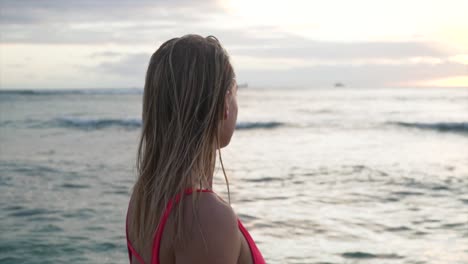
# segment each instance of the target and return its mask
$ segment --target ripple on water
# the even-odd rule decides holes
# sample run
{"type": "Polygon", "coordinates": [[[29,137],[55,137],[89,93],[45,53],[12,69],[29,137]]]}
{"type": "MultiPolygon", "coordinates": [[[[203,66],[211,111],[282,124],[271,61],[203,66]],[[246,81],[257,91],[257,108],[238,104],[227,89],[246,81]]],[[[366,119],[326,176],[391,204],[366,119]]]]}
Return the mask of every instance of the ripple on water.
{"type": "Polygon", "coordinates": [[[54,211],[43,208],[37,208],[27,209],[20,207],[16,210],[12,210],[15,212],[10,213],[9,216],[12,217],[26,217],[42,215],[46,215],[50,214],[57,213],[57,211],[54,211]]]}
{"type": "Polygon", "coordinates": [[[70,263],[68,256],[81,256],[85,253],[82,246],[62,238],[57,238],[52,241],[44,237],[40,239],[25,238],[27,239],[10,239],[2,244],[0,241],[0,252],[3,258],[0,258],[0,263],[70,263]]]}
{"type": "Polygon", "coordinates": [[[286,200],[291,198],[287,196],[272,196],[270,197],[266,197],[262,198],[262,200],[267,201],[283,200],[286,200]]]}
{"type": "Polygon", "coordinates": [[[64,220],[60,217],[56,216],[47,216],[41,215],[39,216],[35,216],[30,218],[30,221],[37,222],[60,222],[64,220]]]}
{"type": "MultiPolygon", "coordinates": [[[[12,263],[10,264],[19,263],[25,263],[21,261],[23,261],[23,259],[17,257],[13,257],[7,256],[9,257],[0,257],[0,263],[8,264],[12,263]]],[[[1,246],[0,248],[0,252],[2,252],[1,246]]]]}
{"type": "Polygon", "coordinates": [[[238,213],[240,214],[237,214],[239,218],[246,222],[257,220],[258,218],[249,214],[242,213],[238,213]]]}
{"type": "Polygon", "coordinates": [[[44,176],[53,174],[54,175],[59,175],[63,172],[52,167],[47,166],[28,163],[24,163],[15,161],[5,161],[0,163],[0,167],[5,174],[9,174],[18,175],[16,174],[27,176],[44,176]]]}
{"type": "Polygon", "coordinates": [[[101,231],[106,230],[106,228],[102,226],[92,226],[91,225],[84,227],[85,230],[92,231],[101,231]]]}
{"type": "Polygon", "coordinates": [[[441,221],[440,219],[426,218],[424,218],[424,219],[416,221],[414,221],[412,222],[416,224],[423,223],[436,223],[441,221]]]}
{"type": "Polygon", "coordinates": [[[439,191],[448,191],[452,189],[445,185],[433,185],[435,186],[431,187],[432,190],[439,191]]]}
{"type": "Polygon", "coordinates": [[[63,232],[64,230],[58,226],[56,225],[51,224],[47,224],[41,227],[41,228],[37,230],[37,232],[42,233],[52,233],[63,232]]]}
{"type": "Polygon", "coordinates": [[[385,229],[385,231],[392,232],[396,232],[411,231],[412,229],[406,226],[398,226],[396,227],[390,227],[385,229]]]}
{"type": "Polygon", "coordinates": [[[96,210],[89,208],[80,208],[80,209],[70,212],[63,213],[62,216],[66,218],[74,218],[85,219],[89,219],[95,216],[96,214],[96,210]]]}
{"type": "Polygon", "coordinates": [[[9,205],[11,206],[7,206],[2,209],[2,210],[7,211],[15,211],[25,209],[25,207],[18,205],[9,205]]]}
{"type": "Polygon", "coordinates": [[[405,257],[395,254],[374,254],[366,252],[359,251],[355,251],[353,252],[346,252],[341,254],[342,257],[349,259],[372,259],[376,258],[383,259],[401,259],[405,257]]]}
{"type": "Polygon", "coordinates": [[[253,178],[245,179],[246,182],[251,182],[256,183],[263,182],[261,183],[266,182],[280,181],[285,180],[281,178],[269,177],[261,177],[259,178],[253,178]]]}
{"type": "Polygon", "coordinates": [[[411,191],[394,191],[396,192],[392,192],[389,194],[393,195],[406,197],[407,196],[420,196],[425,194],[423,192],[411,191]]]}
{"type": "Polygon", "coordinates": [[[83,189],[90,188],[91,186],[87,184],[83,184],[69,183],[65,183],[59,186],[62,188],[71,189],[83,189]]]}
{"type": "Polygon", "coordinates": [[[468,227],[468,222],[459,222],[455,223],[450,223],[444,224],[439,227],[442,229],[461,229],[465,227],[465,228],[468,227]]]}
{"type": "Polygon", "coordinates": [[[109,242],[96,242],[91,245],[89,249],[92,251],[100,253],[108,251],[116,250],[114,249],[118,248],[118,244],[109,242]]]}
{"type": "Polygon", "coordinates": [[[113,186],[109,189],[105,190],[104,189],[102,193],[107,195],[108,194],[114,194],[127,196],[131,194],[131,190],[127,187],[129,186],[113,186]]]}

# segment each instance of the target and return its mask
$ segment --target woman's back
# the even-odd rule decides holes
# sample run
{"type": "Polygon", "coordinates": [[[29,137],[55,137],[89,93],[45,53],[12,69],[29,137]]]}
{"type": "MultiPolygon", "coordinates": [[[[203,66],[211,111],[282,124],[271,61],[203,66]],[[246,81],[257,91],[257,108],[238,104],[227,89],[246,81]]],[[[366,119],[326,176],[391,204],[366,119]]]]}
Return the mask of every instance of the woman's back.
{"type": "Polygon", "coordinates": [[[211,190],[218,157],[226,182],[229,194],[229,186],[221,156],[221,149],[229,144],[236,126],[238,108],[237,99],[237,85],[234,72],[227,53],[216,38],[211,36],[204,38],[197,35],[188,35],[169,40],[162,44],[151,57],[147,71],[143,96],[142,123],[140,142],[137,155],[137,167],[138,177],[134,186],[128,214],[127,228],[129,253],[134,262],[147,263],[236,263],[265,263],[252,239],[229,205],[211,191],[196,192],[191,199],[183,199],[187,195],[191,195],[193,190],[185,188],[194,186],[211,190]]]}
{"type": "MultiPolygon", "coordinates": [[[[159,226],[152,241],[147,241],[147,246],[140,252],[132,247],[131,242],[132,234],[127,234],[129,254],[132,263],[149,263],[154,264],[163,263],[167,264],[176,263],[265,263],[261,255],[252,239],[237,217],[232,208],[221,199],[214,192],[207,190],[197,190],[199,192],[199,199],[195,211],[198,217],[193,214],[194,204],[191,199],[184,199],[180,201],[183,205],[184,215],[184,221],[183,228],[189,229],[189,239],[184,246],[176,246],[173,239],[176,227],[175,222],[170,213],[173,206],[177,201],[180,196],[172,200],[168,205],[165,212],[161,214],[159,226]]],[[[130,203],[127,219],[129,224],[132,220],[132,207],[130,203]]],[[[186,190],[185,194],[190,195],[193,190],[186,190]]]]}

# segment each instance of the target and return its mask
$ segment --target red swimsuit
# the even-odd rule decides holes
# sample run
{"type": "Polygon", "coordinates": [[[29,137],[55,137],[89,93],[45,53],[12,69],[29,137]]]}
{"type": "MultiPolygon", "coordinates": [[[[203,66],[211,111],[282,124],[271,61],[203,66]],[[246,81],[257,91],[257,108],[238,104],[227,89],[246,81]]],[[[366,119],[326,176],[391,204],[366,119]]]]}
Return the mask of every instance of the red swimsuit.
{"type": "MultiPolygon", "coordinates": [[[[151,264],[160,264],[159,259],[159,250],[164,227],[170,214],[171,210],[173,206],[174,200],[170,200],[162,217],[160,225],[156,231],[153,243],[151,264]]],[[[245,238],[249,246],[252,258],[254,264],[264,264],[265,262],[261,254],[254,241],[239,219],[238,220],[238,225],[239,229],[245,238]]],[[[127,246],[129,255],[130,263],[131,261],[132,255],[136,257],[141,264],[144,264],[144,260],[136,251],[132,246],[128,237],[128,230],[126,230],[127,246]]],[[[192,194],[193,190],[187,189],[185,192],[186,196],[192,194]]],[[[198,192],[212,192],[214,191],[208,190],[195,190],[198,192]]],[[[176,204],[181,199],[179,194],[175,199],[176,204]]],[[[128,221],[128,211],[127,213],[127,223],[128,221]]],[[[126,229],[128,228],[126,222],[126,229]]]]}

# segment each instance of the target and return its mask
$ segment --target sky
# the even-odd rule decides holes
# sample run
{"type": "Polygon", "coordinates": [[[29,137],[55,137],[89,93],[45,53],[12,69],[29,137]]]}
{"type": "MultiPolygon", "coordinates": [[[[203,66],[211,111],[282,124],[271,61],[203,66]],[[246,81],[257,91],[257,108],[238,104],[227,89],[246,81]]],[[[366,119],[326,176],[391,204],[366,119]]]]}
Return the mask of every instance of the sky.
{"type": "Polygon", "coordinates": [[[191,33],[204,36],[213,35],[219,39],[230,55],[239,83],[248,83],[250,87],[296,87],[315,88],[332,87],[339,81],[349,87],[468,87],[468,1],[464,0],[363,0],[343,1],[290,0],[286,1],[270,0],[145,0],[141,1],[121,0],[106,1],[98,0],[0,0],[0,89],[141,88],[150,56],[165,40],[191,33]]]}

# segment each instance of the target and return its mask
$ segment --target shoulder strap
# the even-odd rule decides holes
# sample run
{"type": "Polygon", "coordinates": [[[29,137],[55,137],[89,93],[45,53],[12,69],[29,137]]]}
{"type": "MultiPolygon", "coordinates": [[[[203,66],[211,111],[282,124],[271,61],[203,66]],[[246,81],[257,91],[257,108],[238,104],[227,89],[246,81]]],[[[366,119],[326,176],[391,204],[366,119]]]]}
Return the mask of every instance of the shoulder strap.
{"type": "MultiPolygon", "coordinates": [[[[161,240],[165,225],[170,215],[172,209],[174,205],[175,204],[179,202],[181,198],[181,194],[178,194],[175,198],[169,201],[163,214],[159,224],[156,231],[153,242],[152,257],[151,264],[159,264],[159,252],[161,241],[161,240]]],[[[185,195],[189,195],[193,193],[195,191],[191,188],[187,188],[184,192],[185,195]]],[[[212,190],[204,189],[196,189],[196,192],[213,192],[212,190]]]]}

